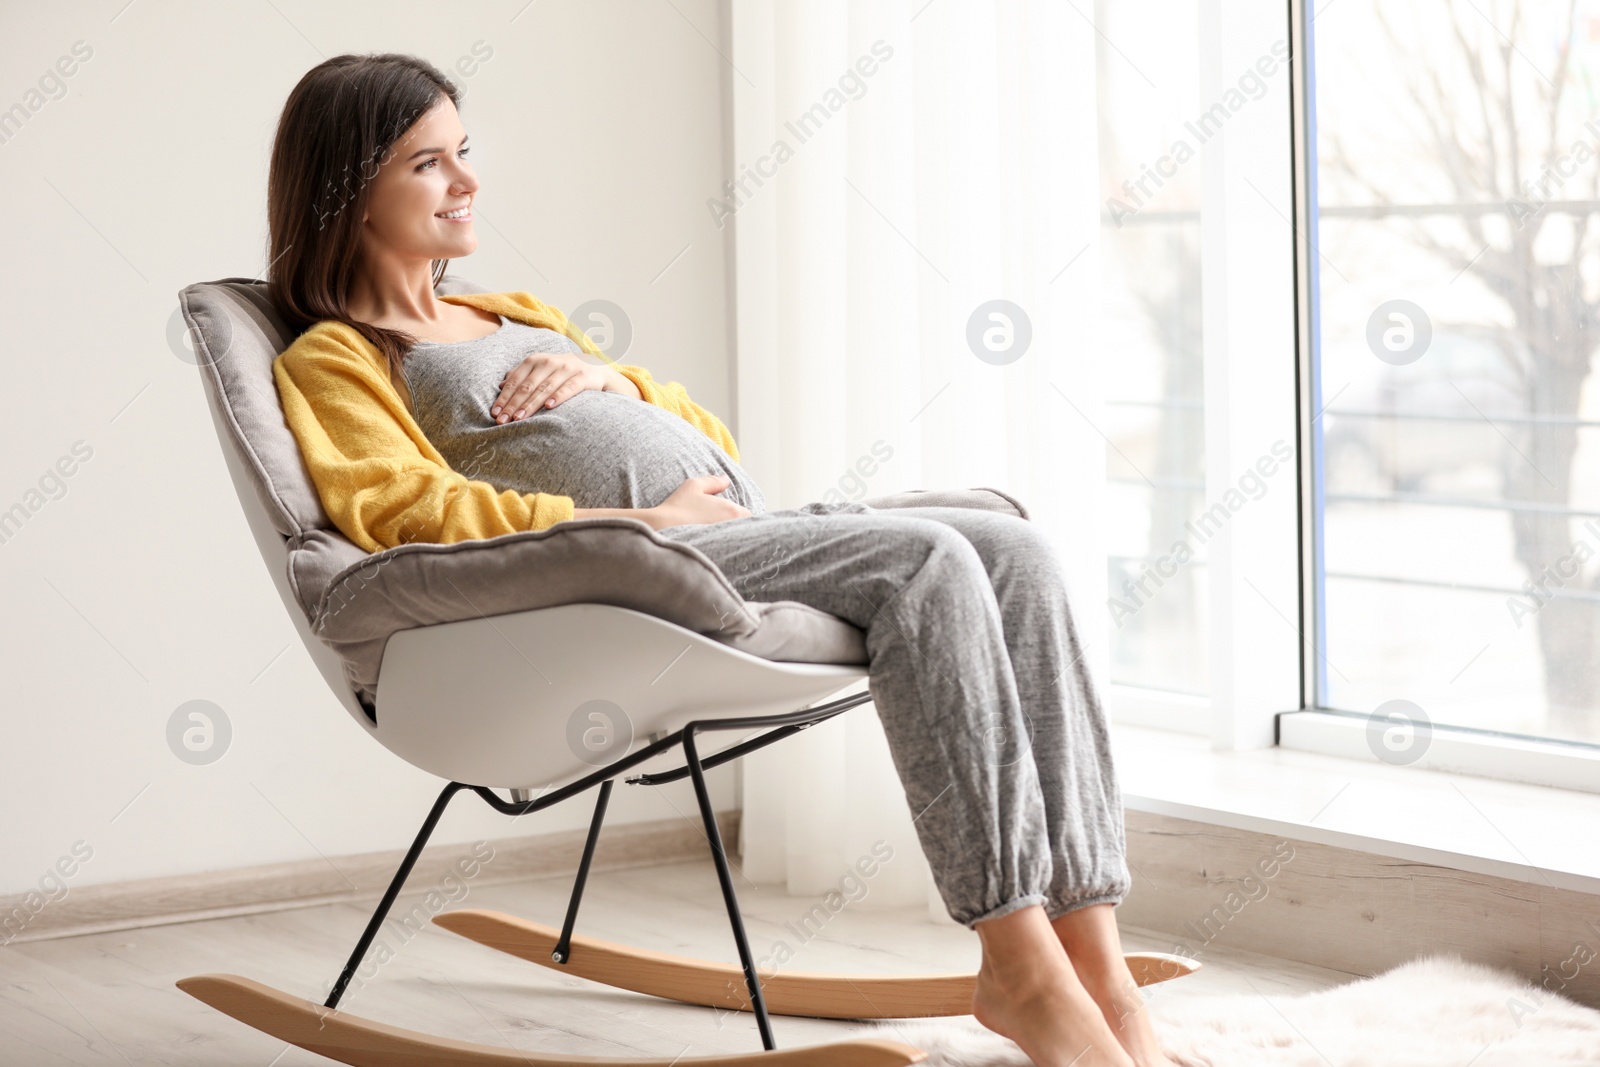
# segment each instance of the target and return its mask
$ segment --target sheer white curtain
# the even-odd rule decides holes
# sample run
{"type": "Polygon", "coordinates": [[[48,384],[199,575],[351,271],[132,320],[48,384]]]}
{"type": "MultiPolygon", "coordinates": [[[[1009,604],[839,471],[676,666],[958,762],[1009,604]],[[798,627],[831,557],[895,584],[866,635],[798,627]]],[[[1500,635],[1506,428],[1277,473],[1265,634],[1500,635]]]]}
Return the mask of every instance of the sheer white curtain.
{"type": "MultiPolygon", "coordinates": [[[[734,174],[707,202],[708,212],[736,233],[740,452],[775,510],[817,500],[858,499],[907,489],[994,486],[1021,498],[1061,553],[1097,681],[1104,679],[1106,576],[1101,521],[1105,461],[1099,382],[1107,359],[1097,331],[1099,245],[1093,7],[1054,0],[860,0],[733,0],[734,174]]],[[[744,760],[742,848],[746,875],[812,897],[840,889],[852,908],[927,902],[932,918],[949,921],[932,884],[878,718],[870,703],[744,760]]]]}

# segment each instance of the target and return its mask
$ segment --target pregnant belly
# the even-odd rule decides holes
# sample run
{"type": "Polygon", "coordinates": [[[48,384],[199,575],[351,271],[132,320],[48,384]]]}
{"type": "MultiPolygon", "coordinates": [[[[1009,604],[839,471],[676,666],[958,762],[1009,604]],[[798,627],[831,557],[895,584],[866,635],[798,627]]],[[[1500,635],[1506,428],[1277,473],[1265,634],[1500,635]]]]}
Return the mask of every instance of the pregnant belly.
{"type": "Polygon", "coordinates": [[[750,475],[706,435],[678,415],[623,394],[586,390],[558,405],[510,423],[480,427],[457,436],[450,444],[461,460],[440,448],[450,465],[468,477],[525,493],[542,492],[570,496],[578,508],[645,508],[657,506],[690,477],[724,473],[731,482],[721,494],[759,515],[766,510],[763,496],[750,475]]]}

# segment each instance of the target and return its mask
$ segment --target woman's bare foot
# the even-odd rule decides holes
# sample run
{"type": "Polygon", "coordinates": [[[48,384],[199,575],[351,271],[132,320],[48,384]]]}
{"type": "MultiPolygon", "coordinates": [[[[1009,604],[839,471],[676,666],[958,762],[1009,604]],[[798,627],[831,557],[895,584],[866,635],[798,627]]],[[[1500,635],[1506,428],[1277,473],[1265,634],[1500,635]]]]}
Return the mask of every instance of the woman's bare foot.
{"type": "Polygon", "coordinates": [[[984,948],[972,1003],[973,1014],[983,1026],[1014,1041],[1038,1067],[1137,1067],[1112,1032],[1102,1011],[1080,982],[1040,906],[1033,905],[975,925],[984,948]]]}
{"type": "Polygon", "coordinates": [[[1142,995],[1126,963],[1110,903],[1079,908],[1051,920],[1051,925],[1067,954],[1080,984],[1100,1010],[1111,1031],[1137,1067],[1178,1067],[1161,1049],[1142,995]]]}
{"type": "Polygon", "coordinates": [[[1178,1067],[1163,1051],[1153,1029],[1144,999],[1125,962],[1120,957],[1110,966],[1113,971],[1120,969],[1122,975],[1096,976],[1085,981],[1080,973],[1080,979],[1092,999],[1101,1010],[1110,1028],[1137,1067],[1178,1067]]]}

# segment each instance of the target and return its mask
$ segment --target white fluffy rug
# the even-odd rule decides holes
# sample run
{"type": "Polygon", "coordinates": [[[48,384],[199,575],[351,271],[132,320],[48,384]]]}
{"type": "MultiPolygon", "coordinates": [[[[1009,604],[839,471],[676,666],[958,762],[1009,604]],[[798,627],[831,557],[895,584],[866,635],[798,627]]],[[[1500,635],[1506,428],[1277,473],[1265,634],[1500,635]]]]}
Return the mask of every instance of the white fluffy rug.
{"type": "MultiPolygon", "coordinates": [[[[1600,1065],[1600,1012],[1505,972],[1445,954],[1414,960],[1378,975],[1317,992],[1295,995],[1166,996],[1159,984],[1144,990],[1154,1026],[1170,1057],[1185,1067],[1525,1067],[1600,1065]]],[[[886,1037],[917,1045],[929,1053],[924,1067],[1032,1067],[1017,1045],[968,1018],[905,1020],[882,1024],[886,1037]]]]}

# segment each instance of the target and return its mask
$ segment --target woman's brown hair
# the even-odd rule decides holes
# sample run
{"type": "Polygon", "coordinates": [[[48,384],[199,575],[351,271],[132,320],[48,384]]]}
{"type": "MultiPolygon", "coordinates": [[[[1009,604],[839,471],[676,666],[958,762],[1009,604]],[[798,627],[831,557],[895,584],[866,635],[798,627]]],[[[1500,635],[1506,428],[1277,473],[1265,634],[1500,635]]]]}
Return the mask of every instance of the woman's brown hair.
{"type": "MultiPolygon", "coordinates": [[[[359,262],[362,219],[371,196],[371,183],[396,142],[420,117],[447,98],[459,108],[459,92],[449,78],[425,60],[406,54],[384,53],[366,55],[348,54],[332,57],[308,71],[291,91],[280,117],[271,154],[268,179],[268,296],[295,334],[320,321],[333,319],[353,327],[377,348],[388,364],[391,382],[405,396],[401,364],[416,337],[353,319],[347,301],[359,262]]],[[[437,284],[448,260],[435,260],[432,280],[437,284]]]]}

